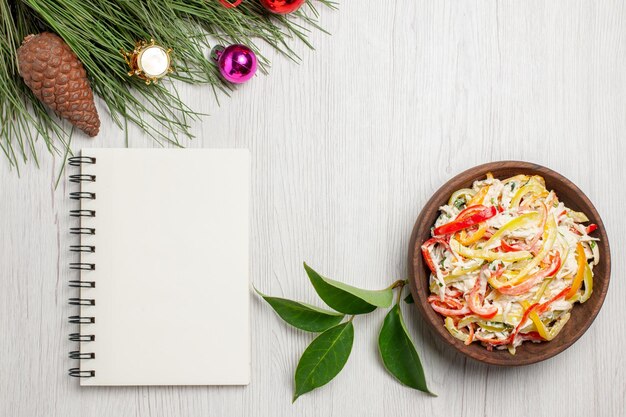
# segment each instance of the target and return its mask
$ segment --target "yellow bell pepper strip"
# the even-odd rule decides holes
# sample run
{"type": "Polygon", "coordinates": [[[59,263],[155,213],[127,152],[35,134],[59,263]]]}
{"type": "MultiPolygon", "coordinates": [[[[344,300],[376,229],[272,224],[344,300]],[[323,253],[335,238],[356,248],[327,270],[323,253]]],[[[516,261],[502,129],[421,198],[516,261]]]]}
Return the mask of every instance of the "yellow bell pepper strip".
{"type": "Polygon", "coordinates": [[[587,260],[583,245],[579,242],[577,245],[576,251],[577,261],[578,267],[576,275],[572,283],[572,285],[569,291],[565,296],[566,299],[570,299],[574,297],[582,285],[584,277],[586,267],[588,267],[587,260]]]}
{"type": "Polygon", "coordinates": [[[570,210],[568,214],[568,216],[578,223],[584,223],[589,221],[589,219],[584,213],[571,210],[570,210]]]}
{"type": "Polygon", "coordinates": [[[498,287],[497,289],[501,294],[510,295],[520,295],[526,293],[538,283],[545,278],[555,275],[561,267],[561,258],[559,252],[556,252],[556,254],[552,259],[549,267],[543,268],[538,272],[534,274],[518,285],[506,285],[498,287]]]}
{"type": "MultiPolygon", "coordinates": [[[[457,267],[452,273],[443,276],[443,280],[446,285],[448,285],[455,282],[460,281],[464,278],[469,274],[482,266],[482,260],[481,263],[471,266],[467,268],[463,268],[457,267]]],[[[434,293],[438,291],[440,281],[433,280],[430,285],[430,291],[434,293]]]]}
{"type": "Polygon", "coordinates": [[[553,340],[560,332],[564,326],[569,320],[571,316],[572,315],[568,312],[560,317],[559,318],[555,324],[550,328],[548,332],[548,336],[547,340],[553,340]]]}
{"type": "Polygon", "coordinates": [[[453,337],[462,341],[465,342],[469,339],[469,335],[463,332],[456,328],[454,324],[454,320],[450,317],[446,317],[444,324],[445,327],[453,337]]]}
{"type": "Polygon", "coordinates": [[[483,204],[483,201],[485,197],[489,190],[490,186],[486,185],[487,186],[483,186],[467,203],[466,206],[469,207],[476,205],[480,205],[483,204]]]}
{"type": "MultiPolygon", "coordinates": [[[[557,235],[557,226],[553,215],[549,215],[547,220],[545,229],[543,234],[544,242],[543,246],[539,253],[520,271],[518,276],[507,284],[512,286],[517,285],[529,278],[528,275],[533,269],[539,265],[552,249],[555,243],[557,235]]],[[[510,252],[507,254],[515,253],[519,253],[517,252],[510,252]]]]}
{"type": "Polygon", "coordinates": [[[538,197],[543,197],[547,196],[548,192],[543,186],[537,183],[530,183],[525,185],[518,190],[515,195],[512,199],[509,206],[512,209],[518,208],[521,201],[524,196],[529,193],[534,195],[538,197]]]}
{"type": "MultiPolygon", "coordinates": [[[[446,285],[462,280],[464,277],[482,266],[483,261],[479,261],[481,262],[477,264],[466,268],[456,267],[451,273],[443,277],[444,282],[446,285]]],[[[430,285],[431,292],[437,292],[438,281],[433,280],[430,285]]]]}
{"type": "Polygon", "coordinates": [[[459,278],[463,277],[474,271],[482,266],[482,261],[475,265],[465,268],[461,268],[459,267],[455,268],[452,272],[444,277],[444,282],[447,284],[454,282],[459,278]]]}
{"type": "MultiPolygon", "coordinates": [[[[540,320],[539,316],[536,311],[532,311],[529,315],[529,317],[534,324],[536,328],[539,335],[545,340],[549,337],[548,330],[541,320],[540,320]]],[[[520,303],[526,310],[531,304],[527,301],[521,301],[520,303]]]]}
{"type": "Polygon", "coordinates": [[[539,212],[530,212],[515,218],[504,225],[495,233],[491,237],[483,246],[485,248],[490,248],[491,245],[498,240],[500,240],[506,233],[522,228],[526,228],[530,226],[535,223],[538,223],[543,218],[539,212]]]}
{"type": "Polygon", "coordinates": [[[468,246],[476,242],[482,238],[485,234],[488,228],[487,224],[483,222],[475,232],[470,235],[467,234],[466,230],[461,230],[458,236],[458,239],[461,244],[468,246]]]}
{"type": "Polygon", "coordinates": [[[511,177],[508,178],[502,181],[502,183],[506,185],[507,184],[512,181],[523,183],[524,183],[528,182],[529,178],[528,176],[523,174],[521,174],[511,177]]]}
{"type": "MultiPolygon", "coordinates": [[[[570,313],[563,314],[552,327],[548,329],[545,325],[541,320],[537,311],[539,309],[535,309],[535,311],[533,311],[529,314],[529,318],[531,319],[535,326],[539,335],[545,340],[548,341],[553,340],[560,332],[571,316],[570,313]]],[[[526,301],[522,301],[521,303],[526,309],[530,304],[526,301]]]]}
{"type": "Polygon", "coordinates": [[[463,188],[465,189],[460,189],[454,192],[451,196],[448,202],[448,205],[453,206],[457,206],[455,207],[459,208],[456,204],[457,200],[458,200],[463,197],[464,201],[464,203],[466,206],[471,199],[477,193],[473,190],[468,188],[463,188]]]}
{"type": "Polygon", "coordinates": [[[514,245],[509,245],[506,241],[502,240],[501,243],[502,250],[506,252],[514,251],[519,250],[527,250],[532,251],[535,246],[541,237],[544,231],[548,212],[546,205],[541,201],[539,205],[540,211],[541,221],[536,234],[531,240],[528,244],[522,243],[514,245]]]}
{"type": "Polygon", "coordinates": [[[591,269],[587,263],[585,270],[585,274],[583,280],[585,289],[583,294],[579,300],[581,304],[587,301],[590,297],[592,293],[593,289],[593,274],[591,269]]]}
{"type": "Polygon", "coordinates": [[[453,252],[457,253],[462,256],[468,258],[475,258],[484,259],[490,261],[499,260],[509,262],[513,262],[531,258],[532,256],[530,252],[526,251],[508,252],[509,253],[501,252],[496,252],[484,249],[471,249],[462,245],[456,239],[450,238],[450,246],[453,252]]]}
{"type": "MultiPolygon", "coordinates": [[[[540,288],[537,292],[533,300],[533,303],[538,303],[541,299],[547,288],[547,287],[552,280],[554,278],[552,278],[545,279],[540,288]]],[[[566,259],[566,257],[563,258],[566,259]]]]}
{"type": "Polygon", "coordinates": [[[480,205],[469,207],[464,210],[452,221],[436,228],[432,231],[435,236],[448,235],[480,223],[493,217],[498,213],[495,207],[488,207],[480,205]]]}

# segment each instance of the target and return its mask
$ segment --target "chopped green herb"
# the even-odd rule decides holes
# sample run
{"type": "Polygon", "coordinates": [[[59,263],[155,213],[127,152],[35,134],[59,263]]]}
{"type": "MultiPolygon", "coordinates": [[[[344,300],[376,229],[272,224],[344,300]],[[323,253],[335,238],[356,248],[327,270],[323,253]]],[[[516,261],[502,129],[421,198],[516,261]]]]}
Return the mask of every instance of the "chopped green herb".
{"type": "Polygon", "coordinates": [[[515,188],[516,184],[517,183],[513,182],[511,184],[511,190],[512,192],[515,188]]]}
{"type": "Polygon", "coordinates": [[[591,249],[594,249],[596,246],[596,242],[594,241],[590,241],[590,243],[589,244],[591,249]]]}
{"type": "Polygon", "coordinates": [[[439,287],[443,287],[443,284],[440,282],[437,283],[439,287]]]}
{"type": "Polygon", "coordinates": [[[463,198],[459,198],[454,202],[454,206],[458,209],[460,210],[466,203],[466,200],[463,198]]]}

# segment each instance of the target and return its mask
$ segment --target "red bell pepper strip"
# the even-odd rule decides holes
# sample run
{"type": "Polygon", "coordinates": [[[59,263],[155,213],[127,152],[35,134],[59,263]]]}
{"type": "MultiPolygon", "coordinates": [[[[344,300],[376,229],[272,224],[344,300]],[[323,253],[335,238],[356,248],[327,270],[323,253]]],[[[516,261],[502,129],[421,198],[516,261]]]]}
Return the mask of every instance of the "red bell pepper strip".
{"type": "Polygon", "coordinates": [[[597,224],[590,224],[590,225],[586,227],[586,234],[589,234],[593,232],[598,228],[597,224]]]}
{"type": "Polygon", "coordinates": [[[497,214],[496,208],[492,206],[488,207],[481,205],[468,207],[458,215],[456,219],[448,223],[434,229],[433,234],[436,236],[448,235],[467,228],[480,223],[493,217],[497,214]]]}
{"type": "Polygon", "coordinates": [[[475,284],[469,295],[467,299],[468,305],[472,312],[480,317],[487,319],[493,318],[497,314],[498,310],[496,306],[490,305],[483,305],[483,294],[481,294],[481,287],[483,287],[483,271],[479,275],[476,280],[475,284]]]}
{"type": "Polygon", "coordinates": [[[437,312],[442,315],[446,317],[459,316],[463,316],[467,315],[471,313],[471,311],[468,307],[464,307],[460,309],[452,309],[441,306],[439,301],[431,301],[431,307],[437,312]]]}
{"type": "Polygon", "coordinates": [[[462,296],[463,292],[459,290],[455,289],[446,288],[445,295],[455,298],[458,298],[461,294],[462,296]]]}
{"type": "Polygon", "coordinates": [[[444,296],[443,301],[439,296],[435,295],[432,295],[427,298],[427,301],[430,303],[435,302],[439,302],[440,304],[444,304],[451,308],[456,309],[461,309],[463,308],[463,304],[458,300],[448,296],[444,296]]]}
{"type": "Polygon", "coordinates": [[[541,305],[537,303],[534,303],[525,311],[521,319],[521,320],[511,334],[510,337],[511,342],[512,342],[516,339],[515,338],[528,318],[532,311],[537,310],[538,310],[541,305]]]}
{"type": "Polygon", "coordinates": [[[514,252],[524,250],[521,246],[517,245],[508,244],[505,240],[502,240],[501,243],[501,247],[503,252],[514,252]]]}
{"type": "Polygon", "coordinates": [[[453,253],[447,241],[443,240],[445,239],[435,237],[428,240],[421,245],[421,249],[424,260],[429,268],[433,274],[437,275],[437,268],[431,257],[429,249],[436,244],[440,244],[444,246],[445,249],[452,254],[453,253]]]}
{"type": "Polygon", "coordinates": [[[560,253],[556,251],[556,255],[553,257],[549,268],[543,269],[531,276],[521,283],[513,286],[507,285],[496,289],[501,293],[507,295],[519,295],[527,292],[543,279],[557,273],[561,265],[561,260],[560,253]]]}
{"type": "Polygon", "coordinates": [[[540,304],[537,308],[537,314],[541,314],[547,310],[550,304],[559,299],[565,297],[567,293],[571,290],[571,287],[567,287],[552,298],[547,301],[544,303],[540,304]]]}

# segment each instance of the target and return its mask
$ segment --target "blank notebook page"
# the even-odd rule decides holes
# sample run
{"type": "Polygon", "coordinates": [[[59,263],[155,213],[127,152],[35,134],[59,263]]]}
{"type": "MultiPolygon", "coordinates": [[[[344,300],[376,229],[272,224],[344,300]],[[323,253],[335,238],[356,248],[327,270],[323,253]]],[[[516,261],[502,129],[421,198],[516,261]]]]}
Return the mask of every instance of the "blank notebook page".
{"type": "Polygon", "coordinates": [[[94,352],[95,358],[81,361],[81,370],[95,370],[95,377],[81,379],[81,385],[240,385],[249,383],[250,371],[248,249],[250,157],[246,150],[85,149],[81,155],[96,158],[95,165],[82,165],[81,174],[95,175],[97,181],[82,183],[81,191],[96,193],[96,200],[82,200],[81,209],[97,211],[95,218],[82,218],[81,226],[95,229],[95,235],[81,235],[81,245],[95,245],[96,253],[82,253],[81,261],[96,264],[95,271],[81,271],[81,281],[95,281],[95,288],[81,288],[81,298],[95,300],[95,306],[81,306],[81,316],[95,316],[95,324],[81,324],[81,334],[94,334],[95,341],[81,343],[81,352],[94,352]]]}

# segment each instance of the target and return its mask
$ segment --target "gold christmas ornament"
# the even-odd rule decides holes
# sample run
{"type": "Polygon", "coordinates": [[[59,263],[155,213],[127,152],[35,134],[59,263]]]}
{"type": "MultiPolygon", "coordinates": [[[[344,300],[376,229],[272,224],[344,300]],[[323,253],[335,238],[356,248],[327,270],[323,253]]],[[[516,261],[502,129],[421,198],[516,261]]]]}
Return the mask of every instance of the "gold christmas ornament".
{"type": "Polygon", "coordinates": [[[130,69],[128,73],[129,77],[135,75],[146,82],[146,84],[155,83],[166,75],[172,72],[171,59],[170,53],[173,52],[171,48],[166,49],[156,43],[152,38],[149,43],[144,40],[136,41],[135,48],[132,52],[127,52],[122,49],[120,51],[124,58],[130,69]]]}

